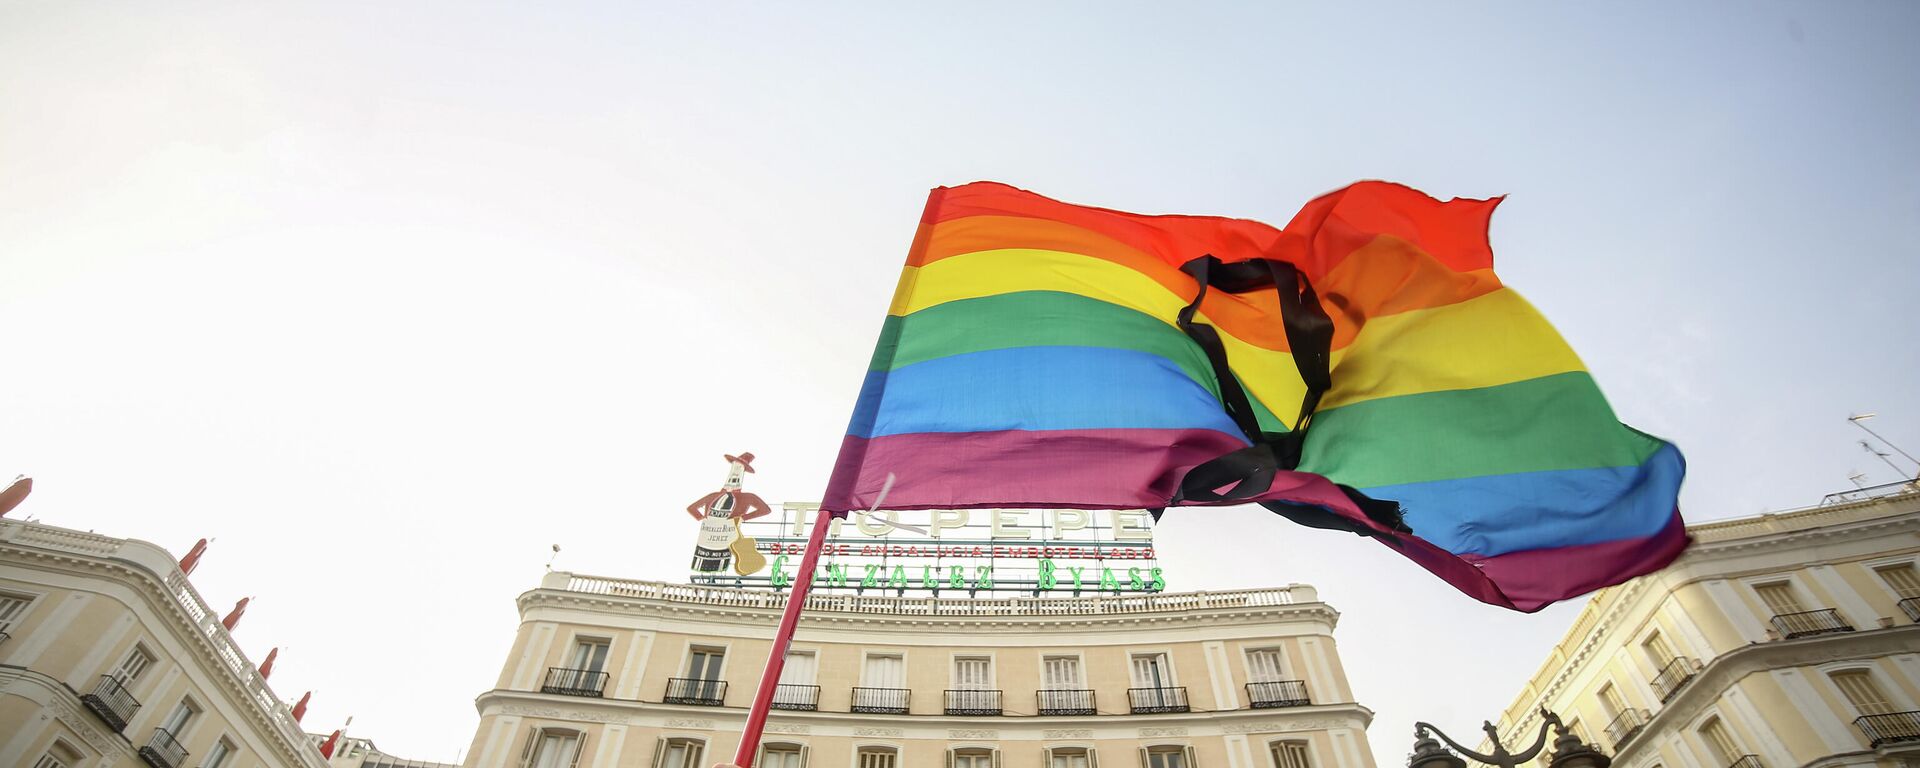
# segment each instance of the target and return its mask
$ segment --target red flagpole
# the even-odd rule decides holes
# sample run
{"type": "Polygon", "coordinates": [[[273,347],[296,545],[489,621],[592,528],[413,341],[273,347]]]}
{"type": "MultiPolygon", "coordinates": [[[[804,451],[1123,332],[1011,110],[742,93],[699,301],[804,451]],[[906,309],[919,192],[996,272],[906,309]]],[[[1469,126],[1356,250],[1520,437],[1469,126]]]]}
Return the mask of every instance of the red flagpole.
{"type": "Polygon", "coordinates": [[[826,534],[835,517],[823,511],[817,511],[807,544],[780,623],[770,655],[749,713],[733,763],[742,768],[752,768],[752,761],[759,745],[772,700],[784,667],[784,659],[811,587],[815,568],[823,547],[826,534]]]}

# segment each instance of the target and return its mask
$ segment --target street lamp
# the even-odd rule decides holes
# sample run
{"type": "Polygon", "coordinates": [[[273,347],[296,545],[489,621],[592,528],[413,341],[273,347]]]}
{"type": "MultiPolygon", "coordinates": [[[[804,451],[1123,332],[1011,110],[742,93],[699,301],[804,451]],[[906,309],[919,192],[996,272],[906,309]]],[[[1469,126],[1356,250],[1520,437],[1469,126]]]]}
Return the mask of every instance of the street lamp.
{"type": "Polygon", "coordinates": [[[1416,722],[1414,751],[1408,758],[1408,768],[1466,768],[1467,763],[1455,751],[1486,765],[1504,768],[1516,768],[1537,756],[1547,745],[1546,738],[1549,726],[1556,732],[1548,768],[1610,768],[1611,759],[1569,731],[1554,712],[1541,708],[1542,722],[1539,734],[1533,744],[1518,754],[1511,753],[1501,742],[1497,730],[1490,722],[1482,725],[1494,747],[1491,755],[1476,752],[1457,743],[1438,728],[1424,722],[1416,722]],[[1449,751],[1434,739],[1435,734],[1454,750],[1449,751]]]}

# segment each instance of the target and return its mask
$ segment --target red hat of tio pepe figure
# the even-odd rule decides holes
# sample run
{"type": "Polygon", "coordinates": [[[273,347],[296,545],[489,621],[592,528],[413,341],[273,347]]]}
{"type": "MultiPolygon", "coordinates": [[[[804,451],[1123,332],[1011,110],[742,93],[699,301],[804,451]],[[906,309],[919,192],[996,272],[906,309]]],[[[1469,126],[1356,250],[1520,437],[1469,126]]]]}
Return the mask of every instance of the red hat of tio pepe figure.
{"type": "Polygon", "coordinates": [[[744,452],[738,456],[726,455],[723,457],[731,463],[736,462],[742,464],[748,473],[754,473],[755,471],[751,464],[754,458],[754,454],[750,452],[744,452]]]}

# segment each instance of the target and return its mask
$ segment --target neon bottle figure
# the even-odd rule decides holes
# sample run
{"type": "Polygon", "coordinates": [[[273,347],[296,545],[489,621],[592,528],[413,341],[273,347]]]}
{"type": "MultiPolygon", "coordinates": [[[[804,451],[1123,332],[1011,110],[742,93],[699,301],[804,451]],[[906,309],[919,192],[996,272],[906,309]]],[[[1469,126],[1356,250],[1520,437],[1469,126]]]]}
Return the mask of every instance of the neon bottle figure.
{"type": "Polygon", "coordinates": [[[746,521],[770,514],[770,508],[758,495],[740,490],[744,474],[754,472],[751,463],[754,457],[750,451],[737,456],[725,455],[730,464],[729,475],[721,490],[703,496],[686,508],[689,515],[702,523],[691,567],[696,573],[711,574],[725,571],[732,562],[731,545],[740,534],[736,520],[746,521]]]}

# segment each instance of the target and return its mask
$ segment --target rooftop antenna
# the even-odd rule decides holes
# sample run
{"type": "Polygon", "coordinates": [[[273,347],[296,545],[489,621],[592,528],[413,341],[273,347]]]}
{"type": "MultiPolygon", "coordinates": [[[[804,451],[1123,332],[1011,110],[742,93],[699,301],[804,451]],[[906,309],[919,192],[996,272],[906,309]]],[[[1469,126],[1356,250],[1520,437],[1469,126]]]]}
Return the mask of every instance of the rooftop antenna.
{"type": "Polygon", "coordinates": [[[1902,470],[1890,460],[1890,454],[1877,450],[1867,441],[1863,439],[1858,442],[1863,449],[1879,458],[1897,473],[1895,475],[1905,475],[1904,469],[1902,470]]]}
{"type": "Polygon", "coordinates": [[[1855,485],[1857,489],[1864,489],[1865,485],[1860,481],[1867,476],[1863,473],[1855,470],[1848,475],[1848,479],[1855,485]]]}
{"type": "MultiPolygon", "coordinates": [[[[1920,461],[1897,446],[1865,425],[1865,421],[1875,418],[1877,414],[1873,412],[1849,415],[1848,420],[1856,426],[1890,447],[1908,460],[1920,467],[1920,461]]],[[[1900,474],[1906,474],[1896,467],[1896,471],[1900,474]]],[[[1878,453],[1884,459],[1888,454],[1878,453]]]]}
{"type": "Polygon", "coordinates": [[[546,569],[550,572],[553,570],[552,566],[562,548],[557,543],[550,546],[553,554],[546,565],[546,569]]]}

